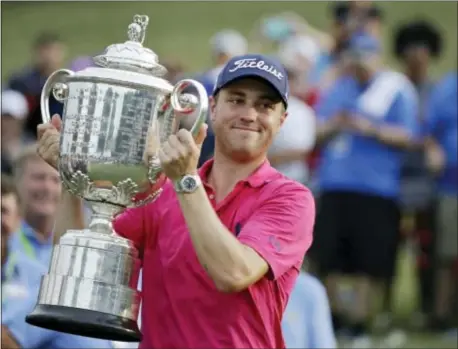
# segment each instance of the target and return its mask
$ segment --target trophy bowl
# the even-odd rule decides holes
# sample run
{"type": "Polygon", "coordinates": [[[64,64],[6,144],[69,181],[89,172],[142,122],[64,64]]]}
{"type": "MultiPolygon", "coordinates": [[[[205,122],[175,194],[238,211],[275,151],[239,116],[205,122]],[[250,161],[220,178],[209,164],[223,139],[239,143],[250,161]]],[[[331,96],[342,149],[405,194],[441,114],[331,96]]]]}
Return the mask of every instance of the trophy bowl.
{"type": "Polygon", "coordinates": [[[134,15],[134,22],[128,26],[128,42],[109,46],[102,55],[93,58],[98,67],[91,67],[77,73],[64,69],[54,72],[46,82],[41,95],[41,109],[43,122],[50,122],[49,97],[51,93],[64,104],[58,168],[64,188],[69,192],[85,200],[92,209],[92,217],[88,229],[66,231],[53,250],[48,274],[43,276],[36,308],[26,318],[27,323],[52,330],[90,337],[120,341],[141,341],[141,335],[137,323],[140,301],[140,296],[137,287],[141,264],[138,251],[130,241],[117,235],[112,226],[112,219],[126,208],[142,206],[154,201],[159,195],[166,180],[158,159],[159,146],[177,129],[176,115],[196,114],[196,120],[191,130],[195,134],[206,119],[208,108],[208,99],[204,86],[193,80],[182,80],[174,86],[162,78],[166,71],[153,51],[143,46],[148,20],[147,16],[134,15]],[[183,92],[191,85],[198,92],[192,95],[183,92]]]}

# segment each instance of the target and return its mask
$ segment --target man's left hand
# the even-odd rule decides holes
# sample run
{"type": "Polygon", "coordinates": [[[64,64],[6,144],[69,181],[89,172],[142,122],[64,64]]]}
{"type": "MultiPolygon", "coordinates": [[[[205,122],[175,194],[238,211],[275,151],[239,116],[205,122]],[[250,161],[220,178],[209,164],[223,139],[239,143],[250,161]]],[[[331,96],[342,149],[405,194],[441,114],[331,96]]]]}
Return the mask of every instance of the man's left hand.
{"type": "Polygon", "coordinates": [[[161,145],[159,152],[159,159],[165,175],[172,180],[177,180],[186,175],[195,174],[197,173],[197,168],[202,146],[207,134],[207,125],[203,123],[195,139],[192,135],[190,131],[183,129],[179,130],[176,134],[171,135],[165,143],[161,145]]]}

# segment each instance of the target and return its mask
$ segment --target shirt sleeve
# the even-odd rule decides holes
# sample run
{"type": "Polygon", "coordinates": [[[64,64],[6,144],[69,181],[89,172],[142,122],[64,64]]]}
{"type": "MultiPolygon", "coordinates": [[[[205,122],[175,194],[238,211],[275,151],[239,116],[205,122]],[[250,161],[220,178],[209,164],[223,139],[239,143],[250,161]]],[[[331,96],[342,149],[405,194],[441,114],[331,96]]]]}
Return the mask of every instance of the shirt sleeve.
{"type": "Polygon", "coordinates": [[[419,103],[418,96],[413,88],[407,88],[398,95],[391,108],[385,121],[388,125],[394,125],[402,128],[411,135],[412,138],[420,136],[419,109],[419,103]]]}
{"type": "Polygon", "coordinates": [[[146,230],[145,218],[146,214],[145,212],[150,205],[145,206],[128,209],[115,218],[113,222],[113,227],[116,233],[121,236],[132,241],[137,249],[142,252],[144,246],[146,230]]]}
{"type": "Polygon", "coordinates": [[[280,277],[291,268],[299,269],[306,252],[312,243],[315,214],[315,205],[313,197],[310,191],[295,181],[289,181],[272,192],[270,196],[258,208],[242,229],[238,237],[240,242],[254,249],[270,266],[270,277],[276,279],[280,277]]]}
{"type": "Polygon", "coordinates": [[[346,96],[346,90],[350,86],[345,86],[346,84],[344,79],[337,79],[328,90],[322,92],[322,95],[319,99],[317,104],[315,108],[318,122],[325,122],[334,117],[340,111],[345,108],[346,96]]]}

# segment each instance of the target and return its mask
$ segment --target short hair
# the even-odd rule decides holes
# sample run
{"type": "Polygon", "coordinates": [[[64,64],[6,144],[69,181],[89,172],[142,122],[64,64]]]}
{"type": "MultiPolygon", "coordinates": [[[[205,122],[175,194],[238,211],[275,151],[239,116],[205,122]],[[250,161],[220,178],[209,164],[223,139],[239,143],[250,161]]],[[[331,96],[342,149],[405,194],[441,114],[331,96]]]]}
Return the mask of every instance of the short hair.
{"type": "Polygon", "coordinates": [[[38,154],[37,152],[37,148],[36,144],[31,144],[22,149],[22,151],[14,158],[13,165],[13,176],[15,180],[16,180],[22,176],[25,166],[32,160],[39,160],[41,159],[38,154]]]}
{"type": "MultiPolygon", "coordinates": [[[[331,5],[331,14],[333,19],[337,22],[344,23],[347,19],[350,14],[351,10],[351,5],[350,1],[337,1],[331,5]]],[[[383,13],[382,9],[375,4],[372,4],[367,10],[366,14],[368,18],[383,20],[383,13]]]]}
{"type": "Polygon", "coordinates": [[[1,196],[9,195],[12,194],[16,196],[17,198],[17,189],[14,181],[12,177],[12,176],[2,172],[1,175],[1,196]]]}
{"type": "Polygon", "coordinates": [[[431,22],[424,20],[419,20],[406,23],[402,25],[396,30],[393,50],[397,58],[402,58],[405,51],[409,46],[422,44],[427,47],[433,57],[437,58],[442,53],[442,37],[439,31],[431,22]]]}
{"type": "Polygon", "coordinates": [[[36,49],[38,49],[54,43],[61,43],[62,41],[61,37],[56,33],[52,32],[42,32],[35,38],[33,46],[36,49]]]}

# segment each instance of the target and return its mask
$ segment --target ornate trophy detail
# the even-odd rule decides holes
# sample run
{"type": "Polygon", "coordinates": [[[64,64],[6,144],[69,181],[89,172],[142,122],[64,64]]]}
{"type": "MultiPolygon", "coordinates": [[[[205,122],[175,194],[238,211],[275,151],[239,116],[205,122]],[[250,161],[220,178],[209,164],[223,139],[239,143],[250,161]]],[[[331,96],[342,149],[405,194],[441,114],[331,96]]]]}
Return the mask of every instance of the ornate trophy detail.
{"type": "Polygon", "coordinates": [[[34,311],[25,319],[29,324],[53,330],[86,336],[121,341],[139,341],[142,337],[137,325],[140,297],[137,287],[140,267],[139,253],[130,241],[117,235],[112,226],[113,217],[127,208],[145,205],[158,198],[165,180],[158,157],[159,146],[177,129],[176,114],[194,114],[197,118],[190,132],[196,133],[206,118],[208,107],[208,98],[203,86],[194,80],[182,80],[174,86],[162,78],[166,70],[158,61],[157,55],[150,49],[143,47],[149,17],[136,15],[128,28],[128,42],[108,46],[104,53],[93,58],[97,66],[76,73],[63,69],[54,72],[46,82],[41,95],[41,110],[43,122],[50,122],[49,97],[51,92],[57,100],[64,103],[63,120],[60,143],[59,171],[65,189],[86,201],[93,213],[89,228],[81,231],[71,230],[65,233],[54,248],[48,274],[43,277],[38,301],[34,311]],[[157,141],[157,149],[146,149],[149,136],[157,141]],[[183,92],[191,86],[197,93],[189,94],[183,92]]]}

